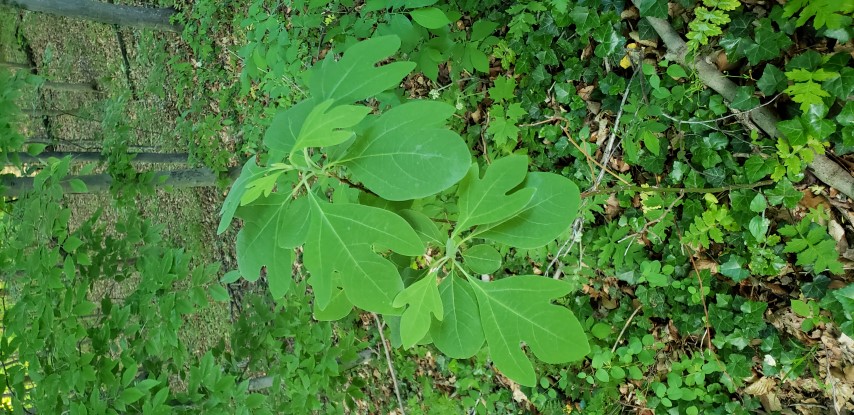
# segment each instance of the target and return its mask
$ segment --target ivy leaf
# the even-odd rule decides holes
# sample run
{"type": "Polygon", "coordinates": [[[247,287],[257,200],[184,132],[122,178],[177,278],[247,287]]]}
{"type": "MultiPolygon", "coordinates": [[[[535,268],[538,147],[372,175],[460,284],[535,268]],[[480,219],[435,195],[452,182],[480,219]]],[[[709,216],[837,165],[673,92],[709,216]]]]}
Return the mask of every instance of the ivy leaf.
{"type": "Polygon", "coordinates": [[[803,196],[803,194],[797,190],[787,178],[784,178],[775,185],[775,187],[766,191],[766,195],[770,204],[776,206],[781,204],[790,209],[795,207],[803,196]]]}
{"type": "Polygon", "coordinates": [[[576,32],[581,35],[585,34],[595,28],[599,26],[599,17],[595,10],[591,11],[588,7],[575,6],[569,15],[576,27],[576,32]]]}
{"type": "Polygon", "coordinates": [[[744,51],[751,65],[756,65],[763,61],[772,59],[778,56],[782,50],[787,48],[791,45],[791,41],[786,33],[773,30],[769,22],[760,25],[755,34],[755,41],[745,46],[744,51]]]}
{"type": "Polygon", "coordinates": [[[787,86],[787,79],[784,72],[772,64],[767,64],[764,69],[762,75],[756,84],[762,93],[767,97],[772,95],[779,91],[781,91],[787,86]]]}
{"type": "Polygon", "coordinates": [[[441,321],[444,316],[442,301],[440,296],[436,279],[434,274],[430,274],[406,288],[396,296],[392,305],[396,307],[403,307],[408,305],[401,316],[400,327],[400,333],[403,347],[407,349],[422,340],[429,330],[431,325],[431,314],[441,321]]]}
{"type": "Polygon", "coordinates": [[[824,82],[823,81],[822,88],[836,97],[844,101],[848,99],[851,95],[854,95],[854,69],[847,67],[840,68],[839,76],[824,82]]]}
{"type": "Polygon", "coordinates": [[[558,364],[581,359],[590,351],[586,336],[579,322],[569,309],[549,303],[550,301],[568,294],[571,290],[567,283],[549,278],[531,275],[511,277],[488,283],[475,280],[470,281],[478,302],[482,325],[492,360],[503,374],[525,386],[536,386],[536,376],[532,364],[520,347],[523,341],[538,359],[551,364],[558,364]]]}
{"type": "Polygon", "coordinates": [[[641,17],[656,17],[666,19],[668,10],[667,1],[661,0],[639,0],[637,4],[638,9],[641,17]]]}
{"type": "Polygon", "coordinates": [[[769,174],[773,172],[774,166],[774,161],[769,159],[764,159],[759,156],[751,156],[745,163],[744,167],[746,176],[750,183],[754,183],[757,182],[769,174]]]}
{"type": "Polygon", "coordinates": [[[267,170],[260,167],[255,163],[255,159],[251,158],[245,163],[239,176],[232,186],[230,191],[224,202],[220,211],[221,218],[217,230],[217,234],[221,234],[227,229],[239,206],[243,195],[246,191],[246,186],[248,183],[264,176],[267,170]]]}
{"type": "Polygon", "coordinates": [[[730,255],[729,260],[720,266],[720,273],[736,282],[742,281],[750,275],[749,271],[743,268],[744,259],[736,255],[730,255]]]}
{"type": "Polygon", "coordinates": [[[495,160],[487,169],[483,178],[480,178],[479,169],[476,163],[472,165],[466,178],[461,182],[458,191],[460,212],[457,225],[461,230],[471,226],[501,221],[515,214],[528,204],[535,190],[531,189],[524,189],[508,194],[512,190],[524,180],[527,173],[528,161],[526,156],[514,155],[495,160]]]}
{"type": "Polygon", "coordinates": [[[481,274],[489,274],[498,270],[501,265],[501,256],[495,248],[489,245],[484,244],[480,244],[471,247],[463,252],[463,258],[467,266],[476,273],[481,274]]]}
{"type": "Polygon", "coordinates": [[[392,250],[403,255],[415,256],[423,254],[425,247],[418,236],[405,220],[391,212],[377,208],[350,203],[328,204],[310,192],[311,222],[309,235],[304,248],[304,262],[311,275],[309,282],[312,286],[319,309],[326,309],[331,302],[335,287],[339,284],[352,304],[365,310],[386,314],[398,314],[399,310],[392,305],[394,299],[404,287],[396,266],[374,250],[379,248],[392,250]]]}
{"type": "Polygon", "coordinates": [[[427,8],[423,8],[410,11],[410,15],[415,22],[428,29],[438,29],[447,25],[451,22],[447,17],[444,12],[437,8],[433,7],[429,7],[427,8]]]}
{"type": "Polygon", "coordinates": [[[732,100],[731,105],[733,109],[744,111],[752,110],[759,105],[759,100],[753,95],[754,91],[753,87],[745,86],[737,87],[735,95],[732,100]]]}
{"type": "Polygon", "coordinates": [[[526,249],[533,249],[547,244],[559,236],[569,228],[577,213],[581,200],[579,188],[569,179],[552,173],[534,172],[528,174],[522,188],[535,190],[528,204],[514,216],[499,224],[479,233],[480,237],[508,245],[526,249]]]}
{"type": "Polygon", "coordinates": [[[321,64],[316,65],[309,71],[308,83],[310,96],[316,99],[324,101],[331,98],[336,102],[353,102],[369,98],[398,85],[403,78],[416,67],[414,62],[396,62],[377,67],[375,64],[388,58],[400,48],[400,39],[395,36],[383,36],[372,38],[355,44],[347,49],[341,59],[337,61],[332,60],[332,54],[328,54],[321,64]]]}
{"type": "Polygon", "coordinates": [[[476,297],[470,283],[450,273],[439,285],[440,294],[444,308],[444,318],[440,321],[434,320],[430,333],[433,342],[440,351],[451,358],[463,359],[472,357],[480,350],[485,340],[478,309],[476,297]]]}
{"type": "Polygon", "coordinates": [[[343,105],[332,107],[334,101],[330,99],[315,106],[306,118],[291,152],[310,147],[327,147],[342,143],[352,137],[354,133],[347,129],[361,122],[371,110],[369,107],[352,105],[343,105]]]}
{"type": "Polygon", "coordinates": [[[444,126],[445,120],[454,113],[454,108],[448,104],[426,100],[408,102],[386,112],[369,124],[364,132],[358,136],[341,160],[337,161],[349,168],[353,177],[360,181],[369,189],[387,200],[398,201],[425,197],[447,189],[465,176],[470,164],[470,155],[467,147],[459,135],[444,126]]]}

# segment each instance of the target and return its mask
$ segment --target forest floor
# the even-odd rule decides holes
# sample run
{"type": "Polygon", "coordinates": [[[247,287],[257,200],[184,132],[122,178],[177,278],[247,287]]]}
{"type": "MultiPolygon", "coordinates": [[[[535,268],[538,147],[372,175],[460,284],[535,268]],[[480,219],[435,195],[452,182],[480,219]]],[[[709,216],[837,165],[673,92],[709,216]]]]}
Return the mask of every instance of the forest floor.
{"type": "MultiPolygon", "coordinates": [[[[24,100],[33,106],[29,109],[62,110],[69,114],[53,117],[32,117],[24,126],[26,135],[63,140],[54,151],[100,151],[99,143],[113,132],[104,130],[106,113],[119,109],[130,119],[130,145],[158,152],[185,152],[186,137],[176,137],[183,108],[175,92],[184,86],[170,83],[151,55],[170,56],[178,62],[191,63],[194,58],[177,34],[144,32],[32,13],[0,15],[0,56],[3,60],[33,63],[39,75],[56,82],[89,83],[97,86],[98,93],[66,92],[32,88],[25,93],[24,100]]],[[[233,228],[220,235],[216,234],[220,207],[226,193],[221,187],[206,187],[193,189],[157,190],[154,195],[138,196],[137,202],[146,217],[164,226],[164,237],[193,254],[198,264],[218,262],[222,265],[220,274],[236,268],[235,241],[237,230],[233,228]]],[[[793,413],[818,413],[829,408],[833,398],[849,403],[854,395],[854,369],[845,361],[854,361],[854,356],[848,356],[854,345],[840,343],[838,333],[813,332],[805,334],[800,329],[801,319],[788,310],[773,310],[775,327],[812,345],[808,364],[816,366],[816,372],[835,375],[832,390],[820,379],[805,377],[793,381],[780,395],[767,398],[759,381],[750,393],[770,399],[801,403],[793,413]]],[[[504,389],[501,397],[514,399],[517,411],[533,411],[532,405],[516,384],[489,369],[477,368],[464,370],[465,380],[448,373],[446,361],[421,348],[417,352],[393,351],[393,360],[405,396],[421,402],[439,403],[453,395],[458,382],[466,381],[477,387],[480,377],[489,377],[491,383],[483,387],[504,389]]],[[[375,357],[369,364],[354,371],[352,376],[362,378],[368,386],[359,413],[391,413],[397,405],[383,350],[378,344],[377,331],[373,321],[365,315],[356,320],[359,336],[373,347],[375,357]]],[[[212,312],[192,317],[189,331],[183,333],[200,355],[228,336],[231,320],[229,304],[216,303],[212,312]]],[[[109,194],[67,196],[76,219],[82,220],[104,207],[107,220],[114,214],[109,194]]],[[[238,42],[229,33],[222,33],[222,45],[227,48],[238,42]]],[[[244,155],[233,154],[227,164],[236,166],[244,155]]],[[[230,68],[234,81],[240,76],[237,68],[230,68]]],[[[675,340],[679,333],[671,333],[675,340]]]]}

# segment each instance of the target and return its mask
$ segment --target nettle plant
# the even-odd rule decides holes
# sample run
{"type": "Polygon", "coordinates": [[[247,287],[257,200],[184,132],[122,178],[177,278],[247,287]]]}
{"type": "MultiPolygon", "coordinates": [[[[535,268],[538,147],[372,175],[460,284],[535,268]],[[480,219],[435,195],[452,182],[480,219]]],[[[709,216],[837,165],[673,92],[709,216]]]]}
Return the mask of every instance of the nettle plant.
{"type": "Polygon", "coordinates": [[[306,73],[308,98],[277,114],[264,138],[269,154],[248,160],[224,203],[218,232],[223,232],[236,215],[245,222],[237,238],[238,269],[244,278],[256,280],[264,267],[273,297],[282,297],[293,285],[294,248],[302,247],[302,262],[309,272],[315,318],[332,321],[345,317],[355,307],[385,316],[403,347],[431,343],[451,358],[471,358],[486,344],[497,369],[523,385],[535,385],[535,371],[522,348],[523,343],[539,359],[552,364],[579,360],[589,352],[587,338],[572,311],[551,301],[571,292],[567,282],[534,275],[512,276],[491,281],[483,276],[499,270],[502,260],[494,244],[530,249],[548,244],[568,229],[578,209],[581,194],[573,182],[554,173],[528,172],[527,156],[513,155],[494,161],[482,174],[461,137],[444,125],[456,109],[445,103],[426,100],[408,101],[381,111],[369,105],[372,97],[397,86],[416,66],[410,62],[395,62],[376,67],[399,49],[399,38],[386,35],[355,43],[338,60],[328,57],[306,73]]]}

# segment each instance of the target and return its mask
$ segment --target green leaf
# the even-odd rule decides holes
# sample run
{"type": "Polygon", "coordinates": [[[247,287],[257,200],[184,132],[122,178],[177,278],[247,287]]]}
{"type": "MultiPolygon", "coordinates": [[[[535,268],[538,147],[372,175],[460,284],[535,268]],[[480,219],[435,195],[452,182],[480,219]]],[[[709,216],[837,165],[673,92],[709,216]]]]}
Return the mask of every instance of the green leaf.
{"type": "Polygon", "coordinates": [[[803,194],[796,189],[788,179],[784,178],[775,185],[775,187],[766,191],[766,195],[770,204],[776,206],[781,204],[790,209],[795,207],[803,196],[803,194]]]}
{"type": "Polygon", "coordinates": [[[501,265],[501,256],[495,248],[489,245],[483,244],[470,247],[463,252],[463,258],[467,266],[473,271],[478,274],[490,274],[498,270],[501,265]]]}
{"type": "Polygon", "coordinates": [[[486,20],[478,19],[472,24],[470,40],[473,42],[480,41],[484,39],[495,31],[498,26],[498,23],[486,20]]]}
{"type": "Polygon", "coordinates": [[[308,98],[285,110],[281,110],[276,113],[270,126],[265,133],[264,144],[272,150],[278,151],[285,155],[291,153],[305,121],[308,116],[315,107],[316,100],[308,98]]]}
{"type": "Polygon", "coordinates": [[[442,10],[434,7],[428,7],[410,11],[410,15],[415,22],[428,29],[438,29],[450,24],[450,21],[442,10]]]}
{"type": "Polygon", "coordinates": [[[760,213],[764,211],[767,207],[767,203],[765,197],[760,193],[756,193],[755,197],[754,197],[749,206],[750,210],[756,213],[760,213]]]}
{"type": "Polygon", "coordinates": [[[438,284],[434,273],[428,275],[401,291],[394,300],[392,306],[397,307],[403,307],[408,305],[401,316],[400,329],[402,344],[405,349],[411,347],[424,338],[431,326],[431,314],[441,321],[444,317],[443,306],[438,288],[438,284]]]}
{"type": "Polygon", "coordinates": [[[222,234],[228,227],[236,211],[240,205],[241,199],[246,190],[246,185],[250,182],[264,176],[267,170],[257,166],[253,157],[245,163],[240,175],[234,183],[220,210],[221,218],[219,225],[217,229],[217,234],[222,234]]]}
{"type": "Polygon", "coordinates": [[[806,317],[807,318],[811,317],[812,313],[811,309],[807,303],[801,300],[791,300],[791,307],[793,312],[802,317],[806,317]]]}
{"type": "Polygon", "coordinates": [[[315,320],[324,321],[336,321],[341,319],[348,315],[353,308],[353,305],[341,289],[335,288],[328,305],[323,309],[319,309],[317,300],[313,304],[313,312],[315,320]]]}
{"type": "Polygon", "coordinates": [[[842,306],[844,311],[849,314],[854,315],[854,284],[850,284],[845,287],[834,291],[833,290],[833,294],[837,299],[842,306]]]}
{"type": "Polygon", "coordinates": [[[388,58],[397,51],[400,46],[400,39],[395,36],[382,36],[369,39],[355,44],[347,49],[341,59],[337,61],[333,60],[332,54],[328,54],[322,63],[314,66],[309,72],[308,86],[310,95],[315,99],[322,100],[332,99],[336,102],[353,102],[369,98],[398,85],[403,78],[414,69],[416,63],[408,62],[396,62],[377,67],[377,63],[388,58]]]}
{"type": "Polygon", "coordinates": [[[767,64],[764,69],[762,75],[756,84],[762,93],[767,97],[773,95],[778,92],[783,90],[787,84],[785,73],[775,66],[771,64],[767,64]]]}
{"type": "Polygon", "coordinates": [[[48,146],[45,144],[37,143],[27,144],[27,150],[26,150],[28,154],[35,157],[42,153],[46,148],[48,146]]]}
{"type": "Polygon", "coordinates": [[[131,404],[137,401],[143,397],[145,393],[136,388],[130,388],[124,390],[120,395],[118,399],[124,404],[127,405],[131,404]]]}
{"type": "Polygon", "coordinates": [[[334,101],[330,99],[317,105],[308,115],[305,120],[291,152],[310,147],[327,147],[342,143],[352,137],[354,133],[347,129],[361,122],[371,110],[369,107],[352,105],[343,105],[332,107],[334,101]]]}
{"type": "Polygon", "coordinates": [[[720,273],[725,276],[731,278],[733,281],[738,282],[742,281],[750,275],[749,271],[742,267],[744,261],[741,257],[731,254],[729,260],[720,266],[720,273]]]}
{"type": "Polygon", "coordinates": [[[748,180],[752,183],[757,182],[773,172],[774,166],[773,160],[769,159],[764,159],[759,156],[752,156],[747,160],[745,162],[745,173],[748,180]]]}
{"type": "Polygon", "coordinates": [[[528,204],[519,212],[507,220],[495,226],[491,226],[483,232],[479,232],[480,237],[519,248],[532,249],[548,244],[567,230],[574,220],[579,208],[581,198],[579,189],[572,181],[561,176],[550,173],[535,172],[528,175],[521,188],[526,189],[530,188],[535,190],[528,204]]]}
{"type": "Polygon", "coordinates": [[[759,106],[759,99],[753,96],[754,91],[753,87],[742,86],[738,87],[731,103],[732,108],[737,110],[746,111],[751,110],[759,106]]]}
{"type": "Polygon", "coordinates": [[[576,27],[576,31],[579,35],[583,35],[598,27],[600,22],[599,17],[595,10],[592,10],[587,7],[579,6],[575,6],[569,15],[576,27]]]}
{"type": "Polygon", "coordinates": [[[425,247],[418,236],[405,220],[391,212],[377,208],[349,203],[329,204],[310,194],[311,210],[311,222],[309,235],[304,248],[304,262],[311,275],[309,282],[312,286],[319,309],[326,309],[330,303],[336,287],[340,286],[352,304],[365,310],[387,314],[398,314],[399,310],[392,305],[394,299],[404,286],[396,266],[374,250],[379,249],[390,249],[403,255],[416,256],[424,253],[425,247]]]}
{"type": "Polygon", "coordinates": [[[480,178],[478,164],[472,164],[467,176],[460,184],[458,192],[460,213],[458,218],[457,227],[462,230],[472,226],[500,221],[512,216],[528,204],[535,190],[531,189],[523,189],[510,193],[516,187],[523,182],[527,173],[528,161],[527,156],[517,155],[512,155],[494,161],[486,170],[484,176],[480,178]]]}
{"type": "Polygon", "coordinates": [[[467,147],[459,135],[444,126],[445,120],[453,114],[455,108],[445,103],[424,100],[405,103],[390,110],[374,120],[357,138],[339,162],[349,168],[353,177],[382,198],[395,201],[414,199],[432,195],[448,188],[464,177],[470,165],[470,155],[467,147]]]}
{"type": "Polygon", "coordinates": [[[430,218],[423,213],[419,211],[408,209],[398,211],[397,213],[409,223],[425,244],[433,244],[433,246],[444,246],[448,235],[443,233],[430,218]]]}
{"type": "Polygon", "coordinates": [[[688,75],[682,67],[682,66],[676,64],[672,64],[667,68],[666,73],[674,79],[687,78],[688,75]]]}
{"type": "Polygon", "coordinates": [[[668,17],[667,13],[668,11],[667,0],[640,0],[636,3],[641,17],[655,17],[665,19],[668,17]]]}
{"type": "Polygon", "coordinates": [[[489,97],[496,102],[505,101],[510,101],[515,97],[514,92],[516,85],[516,81],[511,77],[499,76],[494,81],[494,86],[489,89],[489,97]]]}
{"type": "Polygon", "coordinates": [[[225,287],[221,285],[217,284],[212,284],[209,289],[209,293],[212,299],[216,301],[223,302],[230,301],[230,297],[225,287]]]}
{"type": "Polygon", "coordinates": [[[481,348],[485,340],[478,310],[477,300],[469,282],[459,278],[452,272],[442,280],[439,286],[440,294],[444,308],[444,318],[440,321],[434,320],[430,333],[433,342],[440,351],[449,357],[459,359],[469,358],[475,355],[481,348]]]}
{"type": "Polygon", "coordinates": [[[82,180],[77,178],[73,178],[68,181],[70,187],[74,192],[81,193],[87,193],[87,187],[84,181],[82,180]]]}
{"type": "Polygon", "coordinates": [[[566,282],[538,276],[516,276],[488,283],[472,279],[472,284],[478,303],[483,329],[492,359],[497,367],[503,374],[525,386],[536,386],[536,377],[533,366],[519,346],[523,341],[538,359],[551,364],[564,363],[581,359],[590,351],[587,339],[580,324],[572,312],[567,308],[551,304],[550,301],[568,294],[571,289],[566,282]]]}
{"type": "Polygon", "coordinates": [[[591,330],[591,334],[597,338],[603,340],[607,338],[611,334],[612,330],[612,326],[608,324],[599,322],[594,325],[591,330]]]}

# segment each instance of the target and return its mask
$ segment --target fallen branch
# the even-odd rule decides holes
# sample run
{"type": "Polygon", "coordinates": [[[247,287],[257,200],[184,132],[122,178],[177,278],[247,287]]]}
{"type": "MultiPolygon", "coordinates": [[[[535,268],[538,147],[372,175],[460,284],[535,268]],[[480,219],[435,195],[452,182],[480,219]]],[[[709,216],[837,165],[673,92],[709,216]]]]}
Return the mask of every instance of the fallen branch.
{"type": "MultiPolygon", "coordinates": [[[[670,25],[668,21],[658,18],[647,16],[647,20],[665,44],[677,62],[697,72],[700,79],[706,85],[731,102],[735,96],[737,85],[728,79],[713,65],[707,61],[705,57],[699,56],[692,62],[686,62],[687,48],[686,44],[670,25]]],[[[854,182],[850,173],[824,155],[816,154],[812,162],[807,165],[816,177],[826,184],[838,190],[850,198],[854,199],[854,182]]],[[[773,138],[782,138],[776,126],[779,120],[776,115],[763,105],[748,112],[749,117],[757,127],[773,138]]],[[[636,4],[638,0],[633,0],[636,4]]]]}

